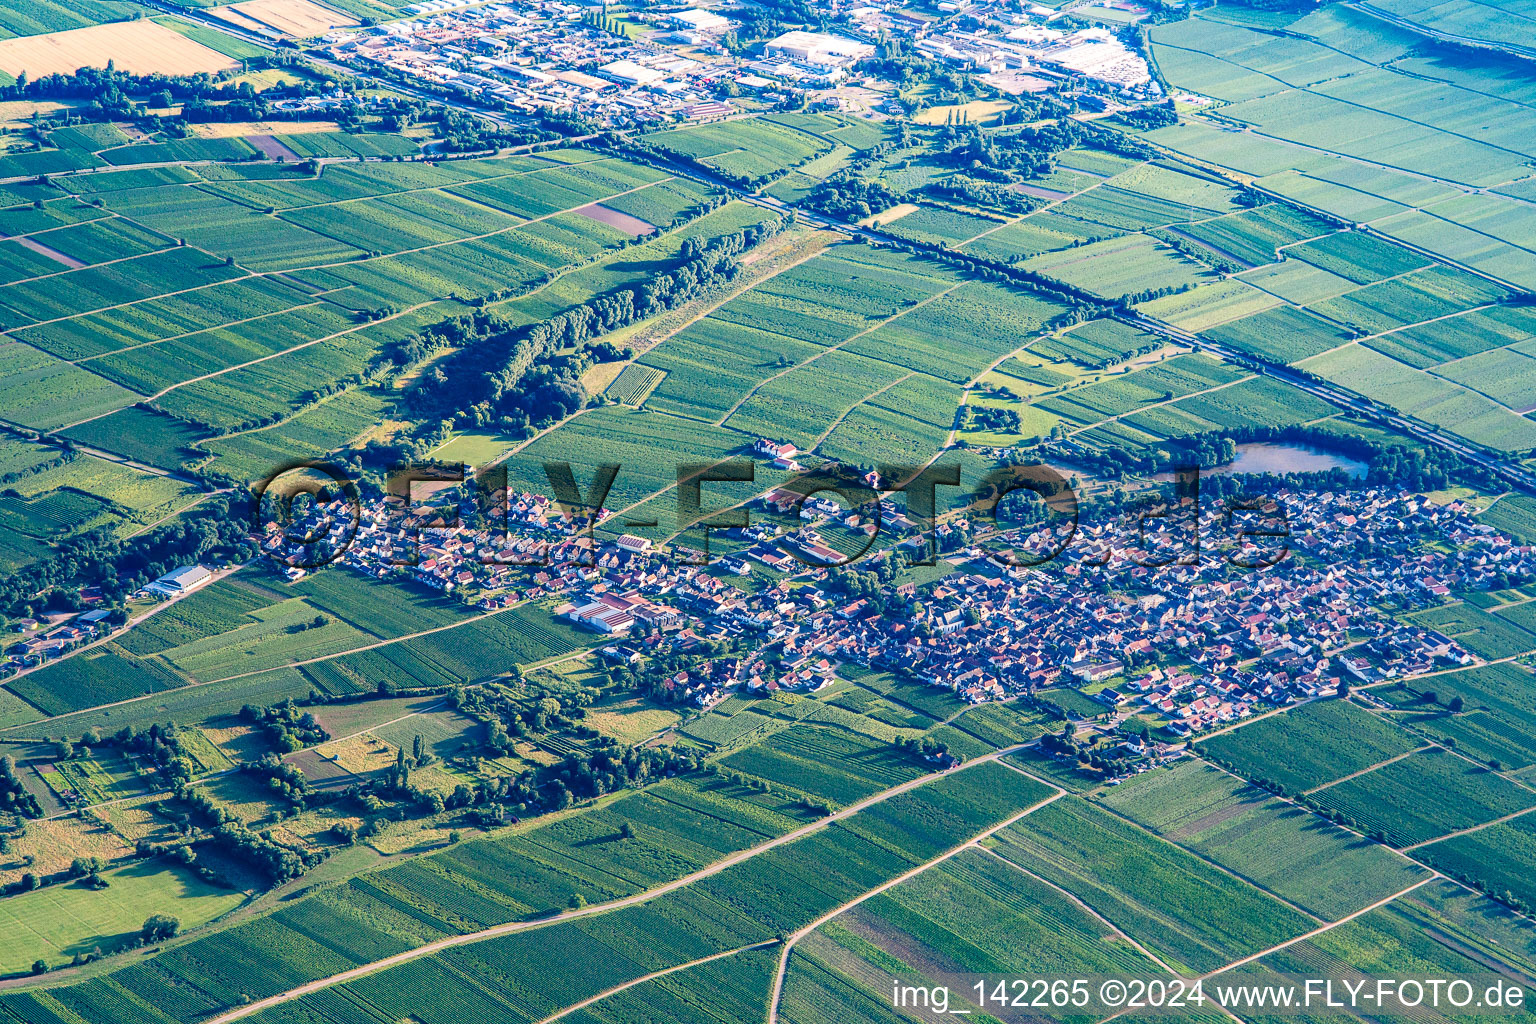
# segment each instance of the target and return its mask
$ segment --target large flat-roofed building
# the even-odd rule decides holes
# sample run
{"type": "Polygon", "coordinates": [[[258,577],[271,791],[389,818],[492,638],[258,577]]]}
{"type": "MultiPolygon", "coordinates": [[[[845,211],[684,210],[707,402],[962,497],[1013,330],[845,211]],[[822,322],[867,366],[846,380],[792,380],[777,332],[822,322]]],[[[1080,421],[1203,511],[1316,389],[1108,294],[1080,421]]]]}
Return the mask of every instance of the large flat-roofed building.
{"type": "Polygon", "coordinates": [[[695,9],[690,9],[670,15],[668,21],[674,28],[708,33],[725,31],[731,27],[732,23],[729,19],[713,12],[695,9]]]}
{"type": "Polygon", "coordinates": [[[179,567],[165,574],[145,587],[147,591],[171,597],[187,594],[210,581],[213,577],[212,571],[201,565],[192,565],[179,567]]]}
{"type": "Polygon", "coordinates": [[[860,60],[873,56],[876,49],[871,45],[837,35],[796,30],[785,33],[766,44],[764,54],[769,57],[784,57],[796,62],[820,69],[845,69],[860,60]]]}
{"type": "Polygon", "coordinates": [[[622,59],[603,65],[599,70],[602,74],[619,82],[632,85],[647,85],[661,80],[667,76],[664,72],[650,68],[628,59],[622,59]]]}

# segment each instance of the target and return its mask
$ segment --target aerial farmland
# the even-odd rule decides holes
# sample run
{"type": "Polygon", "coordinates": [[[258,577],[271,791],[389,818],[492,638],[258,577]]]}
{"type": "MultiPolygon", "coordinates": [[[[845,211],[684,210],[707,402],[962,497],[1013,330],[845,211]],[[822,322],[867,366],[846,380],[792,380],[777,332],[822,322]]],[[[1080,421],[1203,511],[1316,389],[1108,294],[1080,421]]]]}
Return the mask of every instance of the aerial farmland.
{"type": "MultiPolygon", "coordinates": [[[[383,1024],[502,1020],[634,1024],[1111,1020],[1129,1012],[1254,1022],[1311,987],[1440,978],[1476,989],[1479,1015],[1513,1019],[1536,970],[1531,813],[1536,810],[1536,80],[1528,11],[1513,3],[1072,2],[863,5],[260,0],[221,5],[134,0],[0,2],[0,1024],[383,1024]]],[[[1466,1004],[1305,1004],[1308,1019],[1463,1019],[1466,1004]]]]}

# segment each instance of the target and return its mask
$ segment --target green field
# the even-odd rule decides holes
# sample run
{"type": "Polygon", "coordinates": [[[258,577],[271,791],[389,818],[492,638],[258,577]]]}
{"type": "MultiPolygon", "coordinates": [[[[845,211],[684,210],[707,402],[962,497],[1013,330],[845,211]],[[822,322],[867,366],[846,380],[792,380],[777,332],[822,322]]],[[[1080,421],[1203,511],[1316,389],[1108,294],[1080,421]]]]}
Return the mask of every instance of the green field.
{"type": "Polygon", "coordinates": [[[1122,930],[1171,962],[1206,971],[1309,930],[1308,919],[1255,887],[1214,869],[1198,858],[1108,814],[1072,798],[1064,798],[1001,832],[990,846],[1003,857],[1074,893],[1122,930]]]}
{"type": "Polygon", "coordinates": [[[1201,854],[1278,895],[1326,919],[1337,919],[1408,886],[1426,874],[1413,864],[1306,811],[1273,798],[1219,770],[1196,761],[1184,761],[1164,771],[1148,773],[1104,794],[1102,802],[1162,835],[1201,854]]]}
{"type": "Polygon", "coordinates": [[[1421,751],[1409,757],[1315,792],[1314,798],[1353,819],[1367,832],[1384,834],[1389,842],[1398,846],[1420,843],[1529,808],[1536,803],[1536,793],[1510,782],[1485,767],[1440,750],[1421,751]],[[1426,793],[1438,794],[1434,800],[1424,800],[1426,793]]]}
{"type": "Polygon", "coordinates": [[[1292,791],[1306,791],[1414,749],[1418,745],[1412,737],[1344,700],[1322,700],[1226,731],[1199,743],[1200,752],[1220,762],[1229,763],[1241,774],[1253,780],[1269,779],[1292,791]]]}
{"type": "Polygon", "coordinates": [[[244,903],[246,895],[204,882],[188,870],[161,860],[152,860],[102,872],[109,886],[97,892],[71,881],[9,898],[0,903],[0,924],[11,938],[0,958],[0,972],[22,972],[30,968],[34,960],[43,959],[52,966],[66,964],[76,953],[87,953],[97,948],[110,953],[133,942],[147,916],[172,908],[185,932],[211,921],[244,903]]]}

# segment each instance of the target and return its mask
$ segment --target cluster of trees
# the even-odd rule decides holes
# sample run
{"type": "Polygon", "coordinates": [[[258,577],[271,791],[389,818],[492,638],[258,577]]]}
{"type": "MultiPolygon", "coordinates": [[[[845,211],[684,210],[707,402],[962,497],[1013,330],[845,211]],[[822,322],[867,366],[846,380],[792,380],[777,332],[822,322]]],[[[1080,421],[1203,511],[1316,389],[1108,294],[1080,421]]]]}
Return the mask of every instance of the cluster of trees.
{"type": "MultiPolygon", "coordinates": [[[[166,108],[178,103],[183,106],[183,121],[235,121],[261,119],[312,118],[314,114],[274,110],[270,100],[309,93],[317,88],[327,92],[336,86],[335,80],[274,85],[258,94],[249,82],[232,82],[239,70],[176,76],[160,74],[138,75],[118,70],[111,60],[105,68],[83,67],[70,74],[52,74],[31,80],[24,72],[11,85],[0,87],[0,99],[69,99],[76,102],[70,116],[99,120],[133,119],[144,116],[147,108],[166,108]]],[[[246,59],[245,67],[251,70],[288,66],[294,59],[287,54],[246,59]]]]}
{"type": "Polygon", "coordinates": [[[1048,733],[1041,738],[1041,746],[1054,753],[1068,756],[1075,759],[1079,771],[1112,776],[1128,771],[1138,760],[1133,757],[1111,757],[1089,745],[1077,742],[1072,724],[1068,723],[1059,733],[1048,733]]]}
{"type": "Polygon", "coordinates": [[[939,200],[950,200],[963,204],[987,208],[1013,214],[1027,214],[1039,205],[1038,200],[994,182],[978,180],[960,175],[956,175],[925,185],[923,192],[939,200]]]}
{"type": "MultiPolygon", "coordinates": [[[[1355,477],[1336,467],[1320,473],[1286,474],[1274,477],[1276,483],[1298,488],[1335,489],[1391,485],[1411,491],[1435,491],[1457,482],[1490,489],[1500,489],[1499,479],[1487,470],[1437,446],[1421,445],[1386,435],[1375,437],[1319,426],[1293,425],[1244,427],[1186,436],[1134,451],[1115,449],[1073,455],[1097,475],[1122,476],[1162,472],[1182,466],[1214,467],[1232,462],[1238,444],[1253,442],[1283,442],[1324,448],[1367,464],[1364,478],[1355,477]]],[[[1210,476],[1203,479],[1201,488],[1216,496],[1252,490],[1252,480],[1241,484],[1233,477],[1210,476]]]]}
{"type": "Polygon", "coordinates": [[[1062,116],[1052,124],[1023,126],[1013,131],[984,131],[976,125],[946,126],[940,134],[936,159],[942,164],[964,171],[973,177],[999,182],[1014,182],[1047,173],[1053,168],[1056,154],[1078,145],[1086,144],[1143,160],[1153,154],[1145,145],[1118,132],[1062,116]]]}
{"type": "Polygon", "coordinates": [[[589,347],[602,335],[677,306],[735,278],[738,267],[735,257],[780,229],[781,221],[708,240],[685,239],[675,268],[640,285],[599,296],[545,321],[517,326],[498,314],[481,311],[460,316],[431,328],[406,346],[404,354],[416,356],[448,348],[456,350],[420,379],[406,402],[417,418],[430,423],[448,421],[479,427],[491,425],[514,431],[558,419],[582,407],[587,400],[578,380],[593,358],[589,347]]]}
{"type": "Polygon", "coordinates": [[[967,406],[965,411],[966,429],[1011,432],[1017,433],[1021,428],[1021,419],[1017,410],[1004,407],[967,406]]]}
{"type": "Polygon", "coordinates": [[[1248,268],[1236,261],[1210,248],[1193,242],[1173,230],[1160,228],[1154,228],[1147,232],[1164,244],[1174,249],[1187,258],[1226,274],[1236,274],[1248,268]]]}
{"type": "Polygon", "coordinates": [[[214,830],[212,845],[221,853],[249,866],[265,876],[275,885],[300,876],[323,861],[325,852],[295,849],[274,841],[269,832],[254,833],[243,824],[235,821],[227,821],[214,830]]]}
{"type": "Polygon", "coordinates": [[[310,802],[312,792],[308,780],[300,769],[293,765],[283,761],[273,754],[267,754],[257,761],[244,763],[243,770],[266,780],[268,786],[275,794],[289,801],[296,810],[303,810],[310,802]]]}
{"type": "Polygon", "coordinates": [[[19,814],[31,817],[41,817],[42,813],[36,797],[25,790],[16,772],[15,759],[10,755],[0,756],[0,807],[8,813],[19,814]]]}
{"type": "MultiPolygon", "coordinates": [[[[915,87],[926,83],[934,88],[925,91],[937,104],[947,104],[976,94],[976,85],[970,77],[909,47],[903,38],[896,36],[886,36],[877,44],[875,55],[859,63],[855,71],[898,83],[898,94],[909,92],[915,87]]],[[[917,105],[913,104],[908,113],[915,112],[917,105]]]]}
{"type": "Polygon", "coordinates": [[[240,711],[241,720],[260,728],[271,745],[280,752],[289,752],[322,742],[330,737],[311,712],[302,711],[289,699],[269,707],[257,707],[247,704],[240,711]]]}
{"type": "Polygon", "coordinates": [[[551,792],[550,805],[557,810],[569,806],[575,797],[589,799],[627,788],[642,786],[653,781],[698,770],[700,762],[691,752],[674,748],[628,748],[601,750],[589,754],[568,756],[562,764],[551,769],[548,778],[541,780],[551,792]]]}
{"type": "Polygon", "coordinates": [[[554,726],[567,725],[585,714],[584,709],[598,698],[598,691],[585,687],[577,687],[556,696],[542,687],[524,685],[518,675],[510,683],[488,682],[472,689],[456,687],[450,691],[450,703],[463,713],[489,724],[488,746],[506,754],[513,750],[514,738],[544,733],[554,726]]]}
{"type": "MultiPolygon", "coordinates": [[[[929,762],[939,761],[951,755],[947,744],[930,736],[912,737],[897,736],[893,745],[898,751],[929,762]]],[[[955,761],[961,760],[957,755],[955,761]]]]}
{"type": "Polygon", "coordinates": [[[250,539],[248,509],[241,498],[223,494],[206,501],[166,525],[126,540],[116,538],[105,528],[60,541],[55,555],[0,578],[0,614],[11,616],[34,615],[44,610],[77,610],[82,606],[74,588],[83,584],[98,584],[108,603],[120,603],[123,597],[175,567],[197,562],[221,564],[247,561],[258,553],[257,545],[250,539]]]}
{"type": "Polygon", "coordinates": [[[103,737],[99,730],[92,728],[82,734],[80,744],[87,757],[92,747],[104,745],[117,746],[123,753],[152,762],[166,782],[173,786],[191,778],[194,773],[195,761],[184,748],[181,730],[174,722],[152,724],[142,731],[133,726],[126,726],[116,734],[103,737]]]}
{"type": "Polygon", "coordinates": [[[853,221],[887,209],[897,204],[901,199],[894,191],[878,180],[863,180],[847,172],[842,172],[817,185],[802,201],[805,206],[827,216],[844,221],[853,221]]]}

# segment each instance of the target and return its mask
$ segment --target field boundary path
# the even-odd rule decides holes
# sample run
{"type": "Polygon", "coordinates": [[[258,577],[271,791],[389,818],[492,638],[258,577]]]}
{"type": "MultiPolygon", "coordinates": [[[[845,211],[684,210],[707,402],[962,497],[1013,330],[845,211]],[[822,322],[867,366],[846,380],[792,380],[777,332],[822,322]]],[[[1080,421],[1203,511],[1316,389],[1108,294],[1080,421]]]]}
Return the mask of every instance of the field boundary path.
{"type": "Polygon", "coordinates": [[[854,907],[913,878],[967,850],[974,848],[983,840],[1065,795],[1066,790],[1049,783],[1044,784],[1053,786],[1055,792],[1000,823],[991,827],[929,860],[831,910],[789,935],[783,943],[783,950],[770,995],[768,1010],[768,1024],[777,1024],[783,985],[794,946],[802,938],[854,907]]]}

